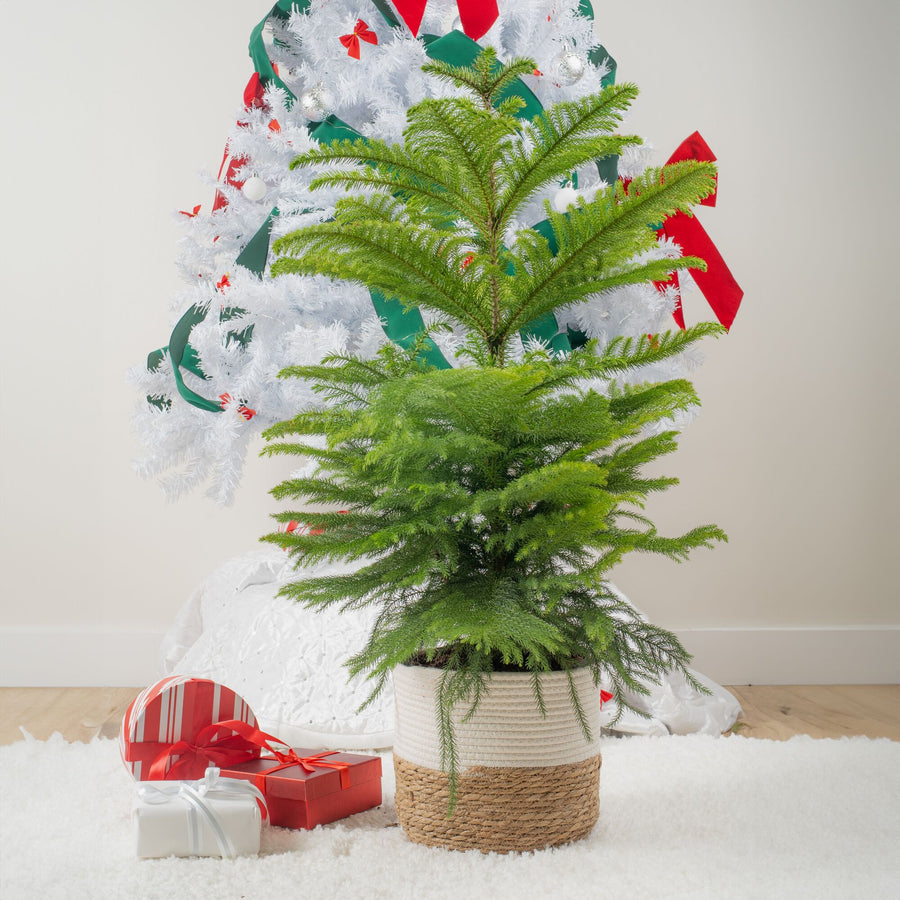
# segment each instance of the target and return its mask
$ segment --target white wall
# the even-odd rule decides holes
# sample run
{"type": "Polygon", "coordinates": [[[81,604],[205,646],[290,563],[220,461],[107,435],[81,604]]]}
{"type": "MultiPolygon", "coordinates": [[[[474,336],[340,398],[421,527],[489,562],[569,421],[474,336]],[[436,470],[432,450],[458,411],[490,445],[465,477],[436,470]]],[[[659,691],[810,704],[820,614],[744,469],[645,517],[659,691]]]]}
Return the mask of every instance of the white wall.
{"type": "MultiPolygon", "coordinates": [[[[747,293],[732,334],[712,347],[697,380],[705,410],[668,466],[683,482],[653,506],[653,513],[669,530],[713,520],[727,529],[732,543],[680,567],[647,558],[625,564],[617,581],[656,621],[679,630],[698,653],[697,665],[723,681],[900,681],[900,608],[891,565],[900,505],[895,449],[900,437],[894,345],[900,318],[891,267],[898,202],[897,78],[891,56],[899,19],[897,3],[757,0],[753,3],[640,0],[610,6],[597,1],[598,32],[619,63],[619,77],[643,88],[631,125],[656,145],[659,163],[690,132],[699,128],[721,161],[719,208],[701,210],[702,220],[747,293]]],[[[139,684],[153,678],[155,644],[194,585],[222,560],[254,547],[273,507],[266,493],[283,472],[271,461],[252,460],[234,507],[223,510],[198,497],[167,506],[156,487],[133,476],[129,417],[135,398],[123,375],[168,335],[177,230],[170,211],[210,203],[195,171],[215,168],[251,66],[244,53],[250,29],[269,7],[233,0],[124,5],[105,0],[45,4],[46,22],[31,4],[0,0],[2,110],[4,333],[0,390],[0,462],[4,588],[0,621],[0,683],[139,684]]],[[[705,317],[702,300],[687,308],[689,318],[705,317]]]]}
{"type": "MultiPolygon", "coordinates": [[[[732,542],[679,568],[655,559],[632,560],[623,566],[618,582],[653,618],[677,628],[792,629],[893,626],[890,634],[869,634],[842,660],[830,634],[806,635],[825,657],[825,668],[875,678],[872,662],[894,648],[882,676],[900,677],[900,606],[893,564],[900,532],[900,485],[896,465],[900,426],[895,342],[900,324],[897,283],[892,273],[900,150],[896,96],[900,86],[892,43],[900,24],[900,3],[785,2],[721,3],[698,0],[669,5],[643,0],[608,7],[599,15],[619,62],[620,80],[633,78],[642,88],[633,115],[634,130],[653,139],[661,162],[682,138],[698,127],[720,160],[719,205],[699,215],[747,293],[732,333],[709,349],[707,362],[695,380],[705,408],[668,466],[683,482],[653,506],[653,512],[670,530],[712,520],[726,528],[732,542]]],[[[704,316],[702,299],[688,316],[704,316]]],[[[754,643],[746,634],[733,648],[754,643]]]]}

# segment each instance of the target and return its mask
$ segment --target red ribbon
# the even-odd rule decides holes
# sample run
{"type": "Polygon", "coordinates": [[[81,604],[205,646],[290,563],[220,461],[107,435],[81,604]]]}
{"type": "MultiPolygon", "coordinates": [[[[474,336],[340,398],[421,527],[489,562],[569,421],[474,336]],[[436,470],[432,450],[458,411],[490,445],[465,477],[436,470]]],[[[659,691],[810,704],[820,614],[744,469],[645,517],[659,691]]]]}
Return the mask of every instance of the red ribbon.
{"type": "MultiPolygon", "coordinates": [[[[706,271],[693,269],[689,270],[719,322],[727,329],[732,325],[744,294],[708,234],[695,216],[690,217],[680,211],[666,220],[657,234],[670,238],[682,247],[684,255],[700,257],[707,263],[706,271]]],[[[690,159],[713,162],[716,158],[699,132],[695,132],[682,142],[669,159],[668,165],[690,159]]],[[[680,298],[673,313],[676,322],[681,329],[686,328],[680,298]]],[[[658,289],[670,285],[680,288],[676,272],[669,281],[657,284],[658,289]]],[[[701,201],[701,205],[714,206],[716,202],[716,192],[701,201]]]]}
{"type": "Polygon", "coordinates": [[[223,768],[257,759],[262,748],[275,752],[270,745],[271,741],[280,742],[275,738],[240,720],[226,720],[204,727],[193,741],[183,740],[170,744],[143,742],[129,745],[128,759],[138,751],[143,755],[155,755],[146,780],[188,780],[202,776],[209,765],[223,768]],[[233,733],[223,737],[217,737],[223,729],[233,733]]]}
{"type": "Polygon", "coordinates": [[[343,46],[348,49],[348,55],[356,60],[360,59],[360,39],[372,44],[378,45],[378,40],[377,36],[362,19],[358,19],[355,27],[352,33],[340,37],[340,41],[343,46]]]}
{"type": "Polygon", "coordinates": [[[265,94],[265,86],[258,72],[254,72],[249,80],[244,92],[243,98],[245,106],[248,110],[252,108],[263,108],[265,105],[264,92],[265,94]]]}
{"type": "Polygon", "coordinates": [[[283,769],[298,766],[308,773],[313,775],[317,767],[338,770],[340,775],[341,791],[352,786],[349,773],[350,763],[327,760],[323,757],[335,755],[340,751],[325,751],[308,757],[299,757],[293,749],[289,749],[286,753],[280,752],[269,746],[270,750],[279,764],[257,775],[255,781],[259,790],[266,796],[265,779],[269,776],[283,769]]]}
{"type": "Polygon", "coordinates": [[[600,693],[601,703],[601,709],[603,704],[613,699],[613,694],[605,690],[601,689],[600,693]]]}
{"type": "MultiPolygon", "coordinates": [[[[496,0],[456,0],[464,33],[474,40],[480,39],[490,28],[499,16],[499,12],[496,0]]],[[[394,0],[394,6],[414,35],[418,35],[419,28],[427,5],[427,0],[394,0]]]]}

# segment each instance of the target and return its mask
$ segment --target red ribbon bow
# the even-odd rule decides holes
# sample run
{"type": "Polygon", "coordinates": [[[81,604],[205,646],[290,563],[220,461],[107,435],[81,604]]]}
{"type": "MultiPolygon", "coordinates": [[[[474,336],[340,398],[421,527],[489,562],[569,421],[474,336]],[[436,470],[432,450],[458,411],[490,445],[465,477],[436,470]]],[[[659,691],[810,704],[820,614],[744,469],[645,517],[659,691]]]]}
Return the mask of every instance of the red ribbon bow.
{"type": "MultiPolygon", "coordinates": [[[[249,422],[256,414],[256,410],[248,407],[244,404],[240,404],[237,408],[238,413],[249,422]]],[[[225,410],[232,402],[234,397],[228,393],[219,395],[221,409],[225,410]]]]}
{"type": "MultiPolygon", "coordinates": [[[[457,4],[461,21],[465,34],[474,40],[480,39],[490,28],[499,16],[499,12],[496,0],[458,0],[457,4]]],[[[414,35],[418,35],[419,28],[427,5],[427,0],[394,0],[394,5],[401,16],[414,35]]]]}
{"type": "MultiPolygon", "coordinates": [[[[681,211],[665,221],[658,234],[670,238],[682,247],[684,255],[701,257],[707,264],[706,271],[690,269],[691,274],[720,323],[728,330],[735,319],[744,292],[737,283],[721,255],[696,216],[688,216],[681,211]]],[[[699,132],[695,132],[682,142],[669,159],[668,165],[690,159],[713,162],[716,158],[699,132]]],[[[680,298],[672,315],[681,329],[686,328],[680,298]]],[[[677,271],[668,282],[656,284],[658,288],[670,285],[679,288],[677,271]]],[[[714,206],[716,202],[716,191],[702,201],[701,205],[714,206]]]]}
{"type": "Polygon", "coordinates": [[[377,46],[378,42],[377,36],[362,19],[358,19],[355,27],[352,33],[340,37],[340,41],[344,47],[348,49],[348,55],[356,60],[360,59],[360,39],[377,46]]]}
{"type": "Polygon", "coordinates": [[[270,747],[268,748],[279,764],[256,776],[256,786],[265,796],[265,779],[270,775],[283,769],[299,765],[306,773],[313,774],[317,767],[337,770],[340,776],[341,790],[348,789],[351,785],[349,771],[350,767],[349,763],[324,759],[324,757],[336,755],[339,751],[324,751],[317,754],[300,758],[292,748],[283,753],[270,747]]]}
{"type": "Polygon", "coordinates": [[[138,756],[155,755],[146,780],[189,780],[202,777],[206,769],[210,765],[223,768],[253,760],[259,756],[260,749],[271,749],[269,742],[278,740],[241,720],[226,720],[208,725],[201,730],[193,741],[181,740],[171,744],[143,742],[129,745],[126,757],[138,756]],[[222,737],[217,736],[224,730],[232,733],[222,737]]]}

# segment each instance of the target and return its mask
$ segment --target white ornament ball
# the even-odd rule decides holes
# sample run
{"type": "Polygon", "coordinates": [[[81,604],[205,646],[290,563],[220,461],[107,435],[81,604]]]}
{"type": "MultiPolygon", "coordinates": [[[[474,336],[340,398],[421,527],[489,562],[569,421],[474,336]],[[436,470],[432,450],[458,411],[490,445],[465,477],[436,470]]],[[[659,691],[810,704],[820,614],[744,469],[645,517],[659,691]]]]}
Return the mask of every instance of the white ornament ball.
{"type": "Polygon", "coordinates": [[[322,121],[334,112],[335,102],[333,95],[322,83],[315,86],[302,93],[299,99],[301,110],[304,116],[312,121],[322,121]]]}
{"type": "Polygon", "coordinates": [[[265,197],[268,191],[268,187],[264,180],[257,176],[250,176],[244,183],[241,189],[245,197],[253,202],[259,202],[265,197]]]}
{"type": "Polygon", "coordinates": [[[560,213],[564,213],[570,205],[577,205],[579,194],[572,186],[567,186],[560,189],[553,197],[552,204],[554,210],[560,213]]]}
{"type": "Polygon", "coordinates": [[[553,72],[556,80],[560,85],[567,86],[574,84],[582,78],[586,70],[586,61],[578,54],[567,48],[555,58],[553,72]]]}

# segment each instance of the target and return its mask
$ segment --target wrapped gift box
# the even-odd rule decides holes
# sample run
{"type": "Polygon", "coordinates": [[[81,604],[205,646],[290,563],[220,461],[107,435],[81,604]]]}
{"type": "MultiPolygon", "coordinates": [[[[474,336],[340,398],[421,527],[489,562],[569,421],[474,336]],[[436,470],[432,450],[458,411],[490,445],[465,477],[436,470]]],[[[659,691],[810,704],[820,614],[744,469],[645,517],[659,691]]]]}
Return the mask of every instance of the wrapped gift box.
{"type": "Polygon", "coordinates": [[[211,680],[184,676],[173,676],[162,680],[144,690],[132,703],[124,716],[119,740],[122,759],[137,780],[171,779],[185,780],[202,778],[208,764],[227,760],[221,753],[230,751],[230,761],[243,761],[259,756],[260,750],[241,738],[232,728],[213,729],[214,724],[223,721],[235,721],[245,731],[255,729],[257,720],[247,703],[232,690],[211,680]],[[196,752],[197,738],[209,732],[208,744],[216,753],[196,752]]]}
{"type": "Polygon", "coordinates": [[[136,787],[132,815],[134,824],[137,856],[141,858],[155,858],[173,856],[200,856],[229,857],[258,854],[259,850],[264,800],[255,787],[245,781],[219,777],[219,769],[209,768],[203,780],[191,781],[140,782],[136,787]]]}
{"type": "Polygon", "coordinates": [[[323,753],[306,749],[295,749],[286,754],[278,754],[278,758],[262,758],[223,769],[222,775],[250,781],[266,796],[270,824],[289,828],[310,829],[380,805],[382,801],[380,757],[356,754],[329,752],[323,753]]]}

